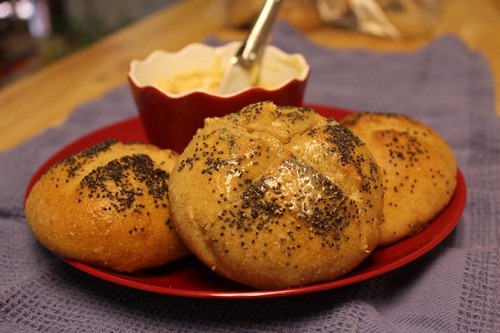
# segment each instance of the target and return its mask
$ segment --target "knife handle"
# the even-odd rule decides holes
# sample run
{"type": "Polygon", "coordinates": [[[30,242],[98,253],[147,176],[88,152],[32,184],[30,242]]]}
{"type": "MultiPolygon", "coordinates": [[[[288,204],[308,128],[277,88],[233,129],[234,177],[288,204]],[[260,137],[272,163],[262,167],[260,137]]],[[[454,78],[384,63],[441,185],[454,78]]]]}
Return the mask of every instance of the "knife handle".
{"type": "Polygon", "coordinates": [[[275,20],[283,1],[281,0],[265,0],[256,19],[236,55],[241,63],[246,67],[252,66],[256,60],[260,57],[263,47],[275,20]]]}

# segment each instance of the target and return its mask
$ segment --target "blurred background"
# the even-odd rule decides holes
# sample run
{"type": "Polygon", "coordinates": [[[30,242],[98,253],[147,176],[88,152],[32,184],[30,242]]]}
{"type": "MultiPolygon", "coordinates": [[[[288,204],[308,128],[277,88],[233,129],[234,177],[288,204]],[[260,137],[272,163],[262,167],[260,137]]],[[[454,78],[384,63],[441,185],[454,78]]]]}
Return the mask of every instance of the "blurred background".
{"type": "MultiPolygon", "coordinates": [[[[145,16],[182,0],[108,0],[104,1],[92,0],[0,0],[0,88],[5,85],[101,38],[145,16]]],[[[314,30],[325,24],[345,29],[353,30],[390,40],[411,39],[431,35],[438,19],[442,0],[285,0],[281,9],[279,17],[287,20],[302,31],[314,30]]],[[[264,0],[205,0],[218,11],[220,23],[230,29],[245,31],[257,13],[264,0]]],[[[451,2],[464,1],[468,0],[451,0],[451,2]]]]}
{"type": "Polygon", "coordinates": [[[138,19],[179,0],[108,0],[104,1],[92,0],[0,0],[0,87],[65,55],[85,46],[102,37],[138,19]]]}

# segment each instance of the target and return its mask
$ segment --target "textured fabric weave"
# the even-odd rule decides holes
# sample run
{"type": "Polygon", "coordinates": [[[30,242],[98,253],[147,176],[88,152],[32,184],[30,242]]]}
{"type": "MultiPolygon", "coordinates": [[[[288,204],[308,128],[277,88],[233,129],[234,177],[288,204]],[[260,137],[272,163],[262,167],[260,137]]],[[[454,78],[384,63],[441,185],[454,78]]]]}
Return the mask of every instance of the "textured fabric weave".
{"type": "Polygon", "coordinates": [[[73,269],[49,253],[35,240],[26,224],[23,209],[24,191],[33,172],[57,150],[90,131],[137,114],[128,86],[122,86],[107,93],[98,100],[86,103],[75,109],[65,123],[42,134],[0,155],[0,332],[227,332],[231,331],[266,332],[500,332],[499,254],[500,194],[500,119],[495,115],[492,77],[487,62],[482,54],[470,51],[458,38],[448,35],[440,38],[423,48],[410,53],[376,53],[357,50],[335,50],[315,45],[286,24],[279,23],[273,31],[273,43],[284,50],[303,53],[311,65],[312,71],[306,95],[306,102],[329,105],[356,110],[386,111],[405,113],[433,127],[451,144],[467,183],[468,195],[466,208],[455,231],[436,248],[421,258],[401,268],[373,279],[338,289],[306,295],[272,299],[248,300],[217,300],[182,298],[145,292],[108,283],[73,269]]]}

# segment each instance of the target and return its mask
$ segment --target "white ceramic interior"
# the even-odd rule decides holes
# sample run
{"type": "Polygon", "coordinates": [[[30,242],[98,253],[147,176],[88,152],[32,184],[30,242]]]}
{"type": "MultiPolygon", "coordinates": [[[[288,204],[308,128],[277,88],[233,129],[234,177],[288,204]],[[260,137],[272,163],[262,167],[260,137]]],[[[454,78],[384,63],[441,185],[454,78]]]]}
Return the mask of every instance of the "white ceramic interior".
{"type": "MultiPolygon", "coordinates": [[[[195,70],[225,69],[230,59],[236,52],[241,42],[232,42],[219,47],[213,47],[205,44],[195,43],[189,45],[177,52],[168,52],[160,50],[154,51],[145,60],[132,60],[129,72],[129,77],[138,87],[155,86],[160,77],[169,79],[176,73],[184,73],[195,70]]],[[[310,68],[303,56],[299,54],[288,54],[274,46],[268,45],[264,50],[259,80],[266,83],[265,90],[277,90],[294,79],[305,80],[309,74],[310,68]]],[[[197,91],[213,95],[220,95],[202,89],[198,89],[176,94],[164,90],[167,95],[174,97],[181,97],[197,91]]],[[[233,95],[252,88],[250,87],[227,96],[233,95]]]]}

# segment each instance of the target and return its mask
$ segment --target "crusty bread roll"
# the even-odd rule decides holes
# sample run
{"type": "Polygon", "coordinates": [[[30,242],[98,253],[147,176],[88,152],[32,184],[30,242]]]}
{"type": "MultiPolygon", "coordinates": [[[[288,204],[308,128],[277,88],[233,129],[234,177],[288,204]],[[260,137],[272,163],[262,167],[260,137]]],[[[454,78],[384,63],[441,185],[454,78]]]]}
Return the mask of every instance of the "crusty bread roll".
{"type": "Polygon", "coordinates": [[[67,158],[53,166],[34,185],[26,201],[25,210],[27,221],[36,238],[48,249],[63,257],[117,271],[130,272],[161,265],[184,256],[189,253],[179,238],[171,221],[171,214],[168,199],[168,183],[169,173],[178,156],[170,150],[161,150],[154,146],[140,143],[124,144],[117,141],[106,141],[67,158]]]}
{"type": "Polygon", "coordinates": [[[449,203],[455,191],[457,182],[457,165],[453,152],[446,142],[436,131],[416,120],[401,114],[359,112],[343,119],[342,122],[364,141],[373,154],[382,171],[382,178],[384,186],[384,222],[381,227],[380,246],[391,244],[405,237],[419,232],[449,203]]]}
{"type": "Polygon", "coordinates": [[[309,108],[278,107],[269,101],[250,105],[240,111],[221,118],[209,118],[184,150],[171,173],[169,198],[171,203],[174,223],[179,234],[188,248],[211,269],[235,281],[260,289],[287,288],[331,280],[350,271],[366,258],[378,243],[379,225],[382,218],[383,192],[379,177],[379,170],[371,154],[358,137],[344,126],[332,119],[325,119],[309,108]]]}

